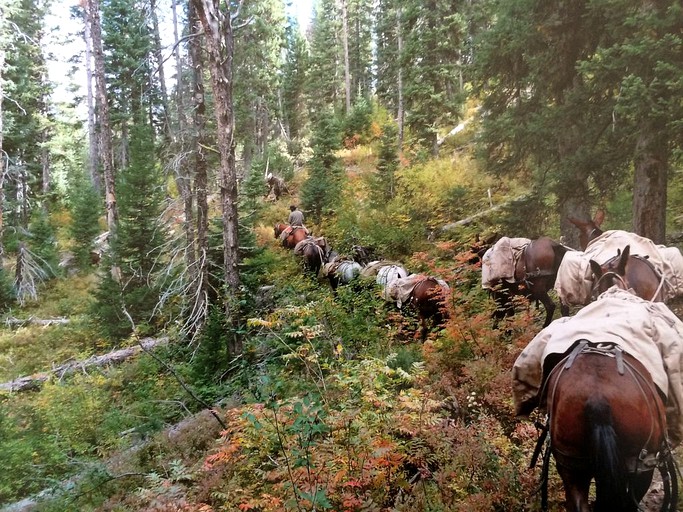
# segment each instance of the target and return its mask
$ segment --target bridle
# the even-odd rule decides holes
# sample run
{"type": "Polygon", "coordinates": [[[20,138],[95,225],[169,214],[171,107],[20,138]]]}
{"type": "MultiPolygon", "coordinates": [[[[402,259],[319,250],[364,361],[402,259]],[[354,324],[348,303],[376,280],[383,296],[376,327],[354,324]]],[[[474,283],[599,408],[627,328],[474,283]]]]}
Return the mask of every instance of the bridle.
{"type": "Polygon", "coordinates": [[[617,286],[618,286],[622,289],[626,290],[630,287],[623,276],[614,271],[607,271],[602,274],[598,280],[594,283],[591,294],[592,298],[595,299],[599,293],[600,285],[604,279],[608,277],[613,279],[612,286],[614,286],[614,279],[618,282],[617,286]]]}

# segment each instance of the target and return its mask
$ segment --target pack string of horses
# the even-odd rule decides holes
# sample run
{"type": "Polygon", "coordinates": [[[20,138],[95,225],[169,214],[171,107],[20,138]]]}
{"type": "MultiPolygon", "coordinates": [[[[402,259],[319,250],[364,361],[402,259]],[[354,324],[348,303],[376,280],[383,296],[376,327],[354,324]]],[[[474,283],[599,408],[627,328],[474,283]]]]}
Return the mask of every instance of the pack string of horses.
{"type": "MultiPolygon", "coordinates": [[[[677,466],[671,451],[683,438],[683,324],[665,303],[683,293],[683,257],[677,248],[661,246],[635,234],[618,230],[602,231],[604,213],[600,210],[592,220],[568,219],[580,231],[580,251],[544,236],[535,240],[503,237],[480,250],[482,287],[488,290],[498,306],[493,315],[494,326],[514,312],[514,296],[522,295],[546,308],[543,328],[519,355],[512,370],[515,414],[522,419],[537,411],[542,420],[532,465],[541,460],[541,510],[548,510],[547,490],[550,461],[552,456],[565,489],[566,507],[569,512],[637,511],[656,471],[661,475],[663,492],[659,510],[670,512],[677,510],[678,493],[677,466]],[[562,316],[553,322],[556,305],[549,293],[551,289],[558,297],[562,316]],[[594,480],[595,495],[589,491],[594,480]]],[[[333,291],[359,277],[373,278],[380,287],[382,297],[399,305],[411,304],[417,311],[421,324],[421,339],[427,338],[429,320],[436,326],[449,315],[445,305],[451,293],[449,285],[437,276],[410,273],[400,263],[375,259],[370,249],[354,246],[351,257],[342,257],[333,250],[324,237],[314,237],[305,227],[276,224],[273,235],[302,259],[305,270],[327,278],[333,291]]]]}
{"type": "Polygon", "coordinates": [[[431,328],[441,325],[448,315],[447,303],[450,296],[450,286],[440,277],[420,273],[414,274],[410,272],[399,262],[374,258],[374,251],[370,248],[356,245],[352,247],[351,256],[342,256],[332,249],[326,238],[313,236],[305,226],[294,226],[282,223],[274,224],[274,237],[280,240],[283,247],[293,250],[294,254],[302,258],[304,270],[315,276],[319,275],[327,279],[334,294],[340,285],[348,285],[358,278],[371,279],[379,286],[381,295],[386,301],[395,303],[401,309],[407,307],[416,311],[420,327],[420,338],[425,340],[431,328]]]}
{"type": "Polygon", "coordinates": [[[683,293],[683,257],[677,248],[658,245],[634,233],[618,230],[602,231],[604,213],[599,211],[592,220],[568,219],[579,230],[581,251],[544,237],[535,240],[503,238],[486,251],[482,259],[482,286],[490,291],[498,306],[494,316],[496,322],[514,313],[512,297],[520,294],[545,306],[546,315],[543,327],[517,358],[512,369],[513,393],[516,416],[523,418],[537,410],[541,419],[540,434],[531,465],[541,460],[541,510],[548,510],[548,475],[551,456],[563,483],[568,512],[639,511],[641,501],[650,487],[655,471],[660,472],[662,491],[658,511],[677,511],[679,472],[672,451],[683,438],[683,323],[665,304],[683,293]],[[562,316],[553,322],[556,306],[548,292],[554,290],[559,300],[562,316]],[[572,317],[569,308],[579,308],[572,317]],[[594,481],[595,494],[590,493],[594,481]]]}

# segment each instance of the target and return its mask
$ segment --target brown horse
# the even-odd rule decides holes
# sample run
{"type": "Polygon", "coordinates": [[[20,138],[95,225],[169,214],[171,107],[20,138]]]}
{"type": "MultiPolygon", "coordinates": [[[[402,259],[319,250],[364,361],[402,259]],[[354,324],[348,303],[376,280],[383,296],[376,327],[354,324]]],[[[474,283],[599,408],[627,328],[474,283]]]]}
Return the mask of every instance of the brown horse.
{"type": "Polygon", "coordinates": [[[530,242],[523,250],[515,265],[514,282],[502,281],[494,288],[492,294],[498,306],[494,314],[496,324],[501,318],[514,315],[514,306],[512,298],[517,295],[523,295],[529,299],[542,303],[546,311],[546,316],[543,326],[548,326],[552,320],[556,305],[547,293],[554,287],[559,266],[565,254],[569,248],[547,237],[542,237],[530,242]]]}
{"type": "Polygon", "coordinates": [[[604,219],[605,214],[603,210],[599,209],[596,213],[593,219],[588,221],[584,221],[571,217],[567,218],[571,223],[579,229],[580,233],[579,238],[579,242],[581,246],[581,250],[585,251],[589,243],[603,233],[600,227],[604,219]]]}
{"type": "Polygon", "coordinates": [[[628,244],[622,252],[601,265],[593,260],[589,262],[594,275],[594,282],[592,292],[593,299],[612,286],[617,286],[624,289],[631,289],[641,298],[650,301],[664,302],[664,295],[663,290],[664,278],[648,259],[637,255],[630,255],[630,247],[628,244]]]}
{"type": "Polygon", "coordinates": [[[300,226],[292,226],[282,223],[278,223],[274,225],[274,238],[281,238],[283,247],[293,249],[298,243],[306,238],[310,234],[307,228],[300,226]]]}
{"type": "Polygon", "coordinates": [[[431,320],[432,327],[441,325],[448,316],[448,311],[446,307],[446,301],[448,292],[448,288],[440,283],[435,277],[426,277],[418,282],[413,289],[409,301],[417,311],[421,327],[420,335],[423,342],[426,338],[429,330],[428,321],[431,320]]]}
{"type": "Polygon", "coordinates": [[[677,480],[675,463],[668,445],[665,407],[648,371],[638,360],[612,345],[598,347],[580,343],[565,359],[555,366],[549,376],[546,388],[551,450],[564,486],[568,512],[611,511],[635,512],[651,482],[654,470],[657,466],[664,479],[664,504],[661,509],[674,512],[677,502],[677,480]],[[589,505],[589,486],[595,478],[596,499],[593,510],[589,505]]]}

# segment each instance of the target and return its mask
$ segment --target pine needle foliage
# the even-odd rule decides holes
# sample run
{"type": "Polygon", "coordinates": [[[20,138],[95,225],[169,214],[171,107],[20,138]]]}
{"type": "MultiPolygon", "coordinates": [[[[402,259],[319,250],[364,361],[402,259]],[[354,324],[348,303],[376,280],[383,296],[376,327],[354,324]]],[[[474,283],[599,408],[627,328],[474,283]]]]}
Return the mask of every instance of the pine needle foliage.
{"type": "Polygon", "coordinates": [[[399,167],[398,150],[398,128],[393,124],[388,124],[383,127],[376,170],[372,177],[371,183],[373,203],[378,206],[382,205],[393,199],[396,193],[396,173],[399,167]]]}
{"type": "Polygon", "coordinates": [[[81,176],[70,187],[71,210],[72,222],[70,226],[70,232],[73,242],[72,248],[77,264],[81,268],[86,268],[91,264],[90,253],[93,246],[93,241],[100,231],[98,220],[102,212],[100,197],[95,190],[89,180],[81,176]]]}
{"type": "Polygon", "coordinates": [[[100,321],[104,331],[111,337],[125,336],[131,330],[130,319],[137,326],[150,322],[159,298],[159,292],[154,273],[159,265],[165,238],[164,228],[160,219],[163,200],[160,171],[154,157],[151,128],[143,124],[136,124],[131,128],[130,165],[120,173],[117,185],[119,214],[119,223],[117,233],[111,245],[112,253],[121,270],[121,279],[119,283],[109,275],[104,277],[97,293],[98,299],[94,312],[100,321]],[[112,297],[120,297],[118,303],[112,297]]]}
{"type": "Polygon", "coordinates": [[[49,218],[45,211],[40,209],[34,215],[34,217],[29,227],[29,231],[31,236],[29,244],[42,270],[45,272],[46,276],[53,277],[57,275],[58,271],[59,256],[58,256],[56,236],[54,228],[50,222],[49,218]]]}
{"type": "Polygon", "coordinates": [[[302,186],[300,195],[304,211],[318,224],[323,216],[331,214],[337,205],[341,194],[343,170],[335,151],[340,147],[339,134],[339,129],[332,115],[320,117],[312,143],[313,149],[313,156],[309,162],[309,176],[302,186]]]}

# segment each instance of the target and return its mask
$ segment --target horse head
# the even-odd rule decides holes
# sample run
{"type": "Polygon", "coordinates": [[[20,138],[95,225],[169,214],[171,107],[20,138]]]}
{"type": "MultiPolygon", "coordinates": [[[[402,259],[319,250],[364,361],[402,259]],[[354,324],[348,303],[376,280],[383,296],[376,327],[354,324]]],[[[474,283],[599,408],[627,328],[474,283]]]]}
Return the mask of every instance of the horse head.
{"type": "Polygon", "coordinates": [[[274,226],[274,238],[278,238],[287,227],[289,227],[288,225],[281,223],[276,223],[274,226]]]}
{"type": "Polygon", "coordinates": [[[584,221],[572,217],[568,217],[569,222],[579,229],[580,233],[579,237],[579,241],[582,250],[585,250],[589,243],[604,232],[599,228],[604,220],[605,213],[603,209],[599,209],[592,220],[584,221]]]}
{"type": "Polygon", "coordinates": [[[601,265],[594,260],[590,260],[590,266],[594,276],[594,282],[591,293],[593,301],[613,285],[626,290],[631,289],[638,296],[646,300],[663,301],[664,297],[662,291],[663,279],[660,273],[647,258],[630,254],[630,245],[627,245],[622,251],[618,251],[616,256],[601,265]]]}
{"type": "Polygon", "coordinates": [[[352,259],[362,265],[366,265],[374,259],[375,252],[374,248],[369,246],[353,245],[351,249],[351,253],[352,259]]]}

